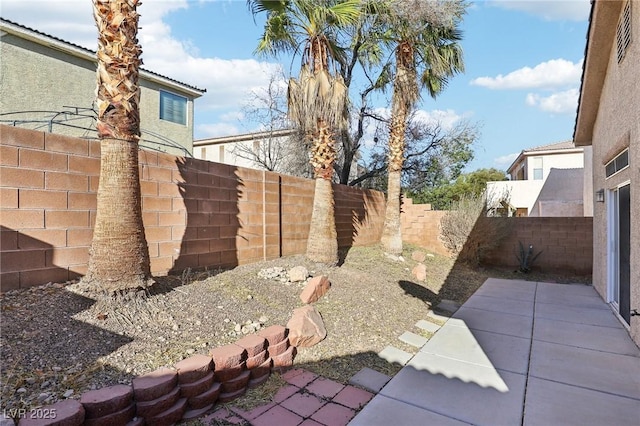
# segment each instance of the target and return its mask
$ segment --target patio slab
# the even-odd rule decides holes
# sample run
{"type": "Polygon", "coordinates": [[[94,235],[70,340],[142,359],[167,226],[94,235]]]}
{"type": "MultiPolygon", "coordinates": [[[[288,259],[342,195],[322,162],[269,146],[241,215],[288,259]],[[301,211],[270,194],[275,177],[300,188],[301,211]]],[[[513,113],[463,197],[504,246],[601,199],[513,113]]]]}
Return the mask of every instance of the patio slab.
{"type": "Polygon", "coordinates": [[[527,386],[527,397],[525,407],[525,414],[523,424],[527,426],[543,426],[569,424],[582,425],[630,425],[635,423],[632,419],[640,419],[640,401],[556,382],[530,377],[527,386]]]}
{"type": "Polygon", "coordinates": [[[412,354],[392,346],[386,346],[378,355],[379,357],[385,360],[390,363],[397,363],[401,365],[405,365],[412,358],[412,354]]]}
{"type": "Polygon", "coordinates": [[[533,338],[538,340],[584,348],[626,355],[637,356],[638,348],[630,338],[627,332],[621,326],[617,328],[609,327],[605,327],[539,318],[537,318],[535,324],[533,338]]]}
{"type": "Polygon", "coordinates": [[[531,359],[530,376],[564,383],[630,398],[638,399],[640,405],[640,358],[632,356],[615,354],[611,353],[534,340],[532,348],[531,359]]]}
{"type": "Polygon", "coordinates": [[[531,316],[514,315],[506,313],[476,309],[463,306],[452,317],[447,323],[451,325],[466,327],[470,329],[499,333],[519,337],[530,338],[533,322],[531,316]]]}
{"type": "Polygon", "coordinates": [[[534,305],[533,301],[529,301],[513,299],[506,299],[489,296],[479,294],[475,294],[469,298],[465,304],[465,307],[469,308],[473,308],[506,313],[518,315],[533,316],[534,310],[534,305]]]}
{"type": "Polygon", "coordinates": [[[529,361],[529,352],[531,343],[529,339],[500,334],[468,329],[467,327],[446,325],[431,338],[431,343],[422,348],[421,352],[429,353],[474,364],[509,371],[521,374],[526,374],[529,361]]]}
{"type": "Polygon", "coordinates": [[[419,348],[423,346],[427,343],[428,339],[423,336],[417,334],[412,332],[407,331],[403,333],[403,334],[399,336],[399,340],[412,346],[419,348]]]}
{"type": "Polygon", "coordinates": [[[610,309],[592,309],[586,310],[582,307],[568,306],[563,306],[562,309],[558,309],[558,305],[549,303],[536,303],[536,317],[541,318],[564,321],[583,324],[617,328],[620,328],[620,323],[614,314],[610,309]]]}

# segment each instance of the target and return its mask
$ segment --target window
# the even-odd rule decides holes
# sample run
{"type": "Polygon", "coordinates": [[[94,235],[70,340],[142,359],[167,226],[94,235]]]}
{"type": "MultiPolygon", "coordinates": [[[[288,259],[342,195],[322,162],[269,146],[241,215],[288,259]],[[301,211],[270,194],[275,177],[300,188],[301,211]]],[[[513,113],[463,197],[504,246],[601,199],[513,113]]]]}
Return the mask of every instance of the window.
{"type": "Polygon", "coordinates": [[[605,169],[606,179],[613,175],[617,173],[625,168],[629,166],[629,152],[627,148],[626,150],[621,153],[608,163],[605,165],[605,169]]]}
{"type": "Polygon", "coordinates": [[[631,1],[627,1],[624,6],[617,26],[616,36],[617,52],[617,57],[618,63],[621,63],[625,56],[627,48],[631,42],[631,5],[631,1]]]}
{"type": "Polygon", "coordinates": [[[543,178],[543,158],[541,157],[533,157],[533,179],[536,180],[542,180],[543,178]]]}
{"type": "Polygon", "coordinates": [[[184,125],[187,125],[187,98],[164,91],[160,91],[160,119],[184,125]]]}

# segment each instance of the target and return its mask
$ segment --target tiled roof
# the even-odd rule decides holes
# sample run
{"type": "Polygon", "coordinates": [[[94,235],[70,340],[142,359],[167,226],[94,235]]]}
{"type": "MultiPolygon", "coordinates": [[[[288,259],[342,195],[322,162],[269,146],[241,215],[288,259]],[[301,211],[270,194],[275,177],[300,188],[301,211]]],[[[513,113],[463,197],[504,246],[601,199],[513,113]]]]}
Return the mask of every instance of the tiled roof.
{"type": "MultiPolygon", "coordinates": [[[[15,26],[38,35],[39,36],[48,38],[67,45],[71,47],[92,55],[96,55],[96,51],[89,49],[43,32],[0,17],[0,23],[15,26]]],[[[202,89],[179,81],[177,80],[152,71],[146,69],[141,67],[140,70],[157,77],[167,80],[171,82],[199,92],[205,93],[207,89],[202,89]]]]}
{"type": "Polygon", "coordinates": [[[577,148],[572,140],[568,140],[562,142],[551,144],[544,145],[524,150],[524,153],[528,152],[539,151],[555,150],[570,149],[577,148]]]}

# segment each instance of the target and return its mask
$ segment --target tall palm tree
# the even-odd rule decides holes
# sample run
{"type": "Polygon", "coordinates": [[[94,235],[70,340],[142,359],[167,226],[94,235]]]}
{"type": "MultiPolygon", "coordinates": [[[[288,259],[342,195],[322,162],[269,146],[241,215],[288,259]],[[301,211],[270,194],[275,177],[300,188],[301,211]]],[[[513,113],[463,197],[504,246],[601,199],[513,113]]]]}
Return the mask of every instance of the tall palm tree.
{"type": "Polygon", "coordinates": [[[310,162],[314,169],[315,181],[315,192],[310,230],[307,246],[307,257],[314,261],[334,265],[338,260],[338,247],[335,223],[332,181],[336,153],[335,138],[347,124],[343,112],[347,96],[347,89],[341,77],[335,71],[334,63],[341,51],[337,44],[337,30],[357,22],[360,11],[360,0],[248,0],[248,5],[253,14],[266,13],[264,32],[255,52],[275,56],[280,53],[301,54],[302,64],[298,79],[291,78],[289,82],[288,101],[289,118],[299,126],[311,141],[310,162]]]}
{"type": "Polygon", "coordinates": [[[88,268],[84,281],[99,291],[111,294],[128,292],[147,287],[151,284],[150,263],[142,219],[140,186],[138,164],[138,144],[140,136],[139,100],[140,90],[138,83],[141,50],[137,38],[139,16],[136,9],[139,0],[93,0],[94,17],[99,32],[97,56],[98,60],[97,75],[96,107],[98,111],[97,127],[101,150],[101,165],[97,199],[97,210],[88,268]]]}
{"type": "Polygon", "coordinates": [[[387,5],[385,18],[388,22],[385,42],[394,48],[395,65],[390,126],[388,170],[388,189],[385,219],[381,241],[386,252],[399,255],[402,251],[400,215],[401,174],[404,161],[405,134],[408,117],[420,98],[420,92],[423,87],[427,89],[431,97],[435,98],[445,87],[450,77],[464,70],[461,46],[457,43],[462,39],[461,31],[457,28],[467,7],[463,0],[390,0],[387,5]]]}

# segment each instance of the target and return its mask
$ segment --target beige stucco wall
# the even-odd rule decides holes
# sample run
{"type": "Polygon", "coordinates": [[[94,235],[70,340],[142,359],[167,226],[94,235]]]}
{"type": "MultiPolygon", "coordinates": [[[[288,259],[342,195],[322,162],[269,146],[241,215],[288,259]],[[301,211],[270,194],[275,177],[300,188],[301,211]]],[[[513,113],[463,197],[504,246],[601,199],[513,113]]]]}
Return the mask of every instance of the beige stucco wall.
{"type": "Polygon", "coordinates": [[[528,154],[526,158],[527,176],[529,180],[533,180],[534,172],[534,166],[535,162],[532,160],[536,157],[542,157],[543,167],[543,180],[546,180],[552,168],[560,169],[577,168],[582,168],[584,165],[583,154],[582,152],[574,153],[563,153],[560,151],[559,153],[549,154],[543,154],[537,155],[534,153],[528,154]]]}
{"type": "MultiPolygon", "coordinates": [[[[6,32],[0,39],[0,113],[27,111],[63,111],[65,106],[91,108],[93,104],[96,85],[96,64],[91,61],[17,36],[6,32]]],[[[188,121],[186,126],[159,119],[159,84],[140,76],[141,98],[140,106],[142,135],[143,139],[158,140],[154,133],[175,142],[191,152],[193,143],[193,98],[172,88],[164,87],[164,90],[188,97],[188,121]]],[[[1,116],[1,120],[47,119],[52,113],[21,113],[1,116]]],[[[95,132],[90,132],[61,125],[54,125],[52,132],[75,136],[95,136],[95,132]]],[[[174,154],[185,154],[182,150],[154,144],[145,144],[150,147],[174,154]]],[[[95,127],[91,119],[73,120],[73,124],[83,127],[95,127]]],[[[47,131],[47,124],[19,124],[24,127],[47,131]]]]}
{"type": "MultiPolygon", "coordinates": [[[[640,220],[640,177],[639,173],[640,161],[640,80],[637,73],[640,68],[640,3],[634,2],[632,14],[632,40],[624,60],[617,64],[615,45],[609,58],[608,69],[604,83],[597,116],[595,121],[592,141],[593,153],[593,192],[602,189],[609,191],[627,182],[631,182],[631,309],[640,309],[640,220]],[[627,147],[629,148],[629,167],[605,180],[605,164],[627,147]]],[[[609,300],[607,292],[607,215],[608,203],[594,203],[594,258],[593,285],[605,300],[609,300]]],[[[633,316],[631,320],[630,330],[632,338],[640,345],[640,316],[633,316]]]]}

